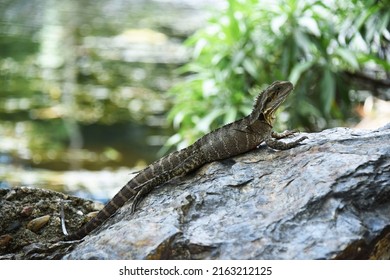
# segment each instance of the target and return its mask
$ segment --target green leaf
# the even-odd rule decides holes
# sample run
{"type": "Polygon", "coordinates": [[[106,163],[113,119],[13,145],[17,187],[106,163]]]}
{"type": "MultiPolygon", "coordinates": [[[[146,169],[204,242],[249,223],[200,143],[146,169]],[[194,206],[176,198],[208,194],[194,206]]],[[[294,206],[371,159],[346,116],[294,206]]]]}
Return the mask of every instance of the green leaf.
{"type": "Polygon", "coordinates": [[[185,111],[179,111],[173,118],[172,124],[173,122],[173,127],[177,129],[179,128],[181,123],[185,117],[186,116],[185,111]]]}
{"type": "Polygon", "coordinates": [[[389,63],[385,60],[379,58],[375,55],[371,54],[362,54],[362,53],[358,55],[358,59],[360,63],[364,63],[371,62],[376,64],[382,67],[386,71],[390,71],[390,63],[389,63]]]}
{"type": "Polygon", "coordinates": [[[321,95],[322,107],[326,115],[329,115],[332,105],[335,99],[335,81],[334,77],[332,73],[329,69],[325,69],[323,78],[321,81],[320,87],[321,91],[321,95]]]}
{"type": "Polygon", "coordinates": [[[233,54],[231,66],[233,67],[231,68],[235,68],[240,65],[245,57],[245,52],[241,50],[239,50],[233,54]]]}
{"type": "Polygon", "coordinates": [[[196,42],[193,52],[193,56],[195,59],[199,57],[201,55],[202,51],[204,48],[208,43],[206,39],[202,38],[201,38],[196,42]]]}
{"type": "Polygon", "coordinates": [[[343,60],[353,68],[353,70],[357,70],[359,68],[359,64],[354,52],[351,51],[347,49],[341,47],[336,49],[335,54],[339,55],[343,60]]]}
{"type": "Polygon", "coordinates": [[[311,40],[310,40],[308,35],[302,30],[297,29],[296,31],[295,29],[294,36],[295,42],[304,53],[306,57],[307,56],[310,54],[310,47],[312,44],[311,40]]]}
{"type": "Polygon", "coordinates": [[[279,33],[280,35],[280,30],[283,25],[286,24],[287,18],[288,18],[286,14],[282,14],[278,16],[273,18],[270,24],[272,31],[277,34],[279,33]]]}
{"type": "Polygon", "coordinates": [[[245,58],[243,62],[243,66],[246,72],[247,71],[254,79],[258,79],[259,74],[258,74],[256,65],[254,61],[252,59],[247,57],[248,58],[245,58]]]}
{"type": "Polygon", "coordinates": [[[237,20],[235,16],[235,12],[237,7],[238,2],[234,0],[229,0],[229,5],[227,13],[228,13],[229,19],[229,33],[231,40],[235,40],[238,39],[240,35],[239,28],[237,20]]]}
{"type": "Polygon", "coordinates": [[[312,34],[318,37],[321,35],[321,32],[318,26],[318,24],[316,20],[310,17],[306,16],[299,19],[299,23],[302,27],[307,29],[312,34]]]}
{"type": "Polygon", "coordinates": [[[303,73],[313,66],[314,62],[315,61],[305,61],[307,62],[302,62],[298,64],[297,63],[291,71],[288,80],[294,84],[294,85],[297,84],[298,81],[303,73]]]}
{"type": "Polygon", "coordinates": [[[380,22],[378,25],[378,33],[382,33],[385,32],[385,31],[389,25],[390,17],[390,12],[386,13],[380,20],[379,18],[380,22]]]}

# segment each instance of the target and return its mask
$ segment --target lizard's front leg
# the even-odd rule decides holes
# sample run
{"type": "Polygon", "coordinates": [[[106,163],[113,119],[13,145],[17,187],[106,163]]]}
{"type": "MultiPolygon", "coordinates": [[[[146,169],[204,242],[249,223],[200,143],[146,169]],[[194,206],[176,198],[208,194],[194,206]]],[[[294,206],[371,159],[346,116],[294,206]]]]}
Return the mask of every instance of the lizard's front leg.
{"type": "MultiPolygon", "coordinates": [[[[274,133],[271,133],[271,135],[265,139],[265,144],[271,148],[278,150],[284,150],[292,148],[298,145],[299,145],[299,143],[306,139],[308,139],[308,137],[304,136],[294,141],[286,143],[281,141],[276,140],[271,137],[273,137],[277,139],[280,139],[278,138],[273,136],[274,133]]],[[[285,133],[280,133],[283,134],[285,133]]]]}

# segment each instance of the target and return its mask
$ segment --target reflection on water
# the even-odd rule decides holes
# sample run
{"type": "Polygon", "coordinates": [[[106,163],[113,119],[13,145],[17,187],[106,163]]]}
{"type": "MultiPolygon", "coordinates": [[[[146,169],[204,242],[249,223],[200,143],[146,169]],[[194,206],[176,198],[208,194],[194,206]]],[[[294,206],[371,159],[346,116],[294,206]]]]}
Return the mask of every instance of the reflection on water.
{"type": "Polygon", "coordinates": [[[159,151],[167,136],[171,134],[164,117],[169,105],[169,98],[165,93],[176,79],[174,71],[188,59],[188,51],[182,45],[183,40],[205,22],[207,8],[223,0],[205,1],[152,0],[148,1],[99,1],[93,0],[73,1],[45,0],[9,1],[0,2],[0,187],[19,185],[52,186],[63,192],[65,186],[72,191],[87,185],[100,186],[109,189],[120,186],[131,177],[128,172],[116,171],[115,176],[109,176],[108,170],[121,170],[122,166],[138,168],[156,159],[159,151]],[[127,177],[119,183],[113,177],[127,177]],[[76,170],[68,173],[62,173],[67,170],[76,170]]]}
{"type": "Polygon", "coordinates": [[[105,170],[97,171],[78,170],[72,171],[55,171],[43,169],[38,170],[34,169],[30,170],[4,164],[0,170],[0,178],[7,174],[7,181],[2,181],[0,184],[0,188],[9,188],[13,186],[19,186],[21,181],[23,182],[22,186],[28,186],[42,188],[48,188],[55,191],[70,193],[77,196],[98,200],[103,203],[106,203],[109,198],[113,197],[116,192],[132,178],[135,174],[127,168],[112,169],[106,168],[105,170]]]}

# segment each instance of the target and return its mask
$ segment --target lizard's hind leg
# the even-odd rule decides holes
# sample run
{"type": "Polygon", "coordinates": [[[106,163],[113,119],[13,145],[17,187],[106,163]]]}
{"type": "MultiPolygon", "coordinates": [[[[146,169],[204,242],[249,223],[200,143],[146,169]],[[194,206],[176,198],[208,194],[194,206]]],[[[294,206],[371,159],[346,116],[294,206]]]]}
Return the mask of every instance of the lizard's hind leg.
{"type": "Polygon", "coordinates": [[[146,186],[145,184],[140,186],[140,190],[139,191],[134,198],[131,209],[131,214],[134,214],[135,211],[140,202],[144,199],[147,194],[153,190],[154,186],[146,183],[146,186]]]}
{"type": "Polygon", "coordinates": [[[150,192],[157,186],[167,182],[173,178],[177,177],[182,176],[199,167],[203,163],[202,159],[198,154],[194,154],[185,160],[179,165],[173,169],[169,171],[167,171],[152,179],[137,187],[136,190],[139,190],[134,198],[133,203],[131,209],[131,213],[134,213],[138,205],[146,195],[150,192]]]}

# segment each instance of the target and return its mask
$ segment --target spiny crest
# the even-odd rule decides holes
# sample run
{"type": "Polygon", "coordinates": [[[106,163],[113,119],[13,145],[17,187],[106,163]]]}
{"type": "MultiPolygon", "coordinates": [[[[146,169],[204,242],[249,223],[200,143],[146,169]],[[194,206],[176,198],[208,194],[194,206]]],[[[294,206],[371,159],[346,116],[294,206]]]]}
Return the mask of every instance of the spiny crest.
{"type": "MultiPolygon", "coordinates": [[[[256,96],[255,101],[253,105],[253,110],[258,110],[260,109],[261,111],[261,104],[264,104],[265,100],[263,99],[266,99],[266,95],[265,92],[269,89],[267,88],[263,90],[256,96]]],[[[257,91],[260,91],[260,89],[259,87],[257,91]]]]}

